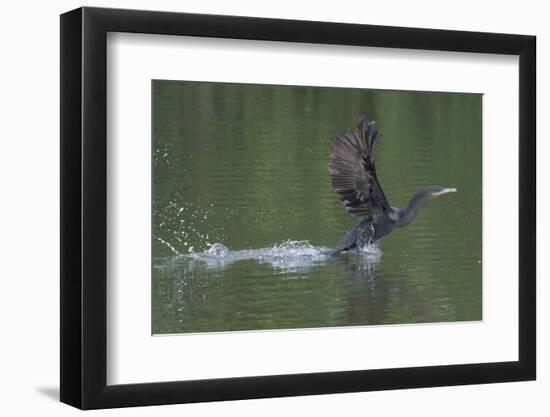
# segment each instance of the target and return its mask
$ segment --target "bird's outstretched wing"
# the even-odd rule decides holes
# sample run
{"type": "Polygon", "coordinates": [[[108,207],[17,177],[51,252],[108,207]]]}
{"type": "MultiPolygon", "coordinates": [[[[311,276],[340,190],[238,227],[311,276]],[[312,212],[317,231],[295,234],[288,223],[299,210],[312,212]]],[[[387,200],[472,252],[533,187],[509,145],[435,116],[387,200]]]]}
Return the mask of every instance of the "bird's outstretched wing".
{"type": "Polygon", "coordinates": [[[347,211],[354,217],[362,220],[371,218],[376,221],[380,215],[387,215],[391,208],[376,177],[374,150],[378,139],[382,136],[374,127],[375,121],[368,121],[363,117],[359,120],[357,133],[348,132],[339,134],[333,139],[328,168],[330,181],[332,188],[337,194],[347,211]]]}

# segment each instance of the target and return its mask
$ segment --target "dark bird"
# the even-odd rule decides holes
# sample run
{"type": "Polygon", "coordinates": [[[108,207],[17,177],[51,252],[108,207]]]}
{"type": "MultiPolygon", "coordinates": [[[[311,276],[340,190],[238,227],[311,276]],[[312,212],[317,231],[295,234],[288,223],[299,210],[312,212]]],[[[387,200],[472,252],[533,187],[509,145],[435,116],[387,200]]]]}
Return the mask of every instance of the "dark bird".
{"type": "Polygon", "coordinates": [[[345,236],[340,243],[330,254],[336,254],[342,251],[365,247],[398,228],[406,226],[411,223],[420,209],[433,198],[449,192],[456,192],[456,188],[447,188],[439,186],[429,186],[419,189],[412,197],[407,206],[403,209],[392,207],[389,203],[377,179],[374,156],[375,147],[382,135],[375,129],[375,121],[367,121],[363,116],[358,123],[357,133],[349,132],[339,134],[333,139],[329,161],[328,169],[331,186],[350,215],[358,219],[359,223],[349,232],[345,236]]]}

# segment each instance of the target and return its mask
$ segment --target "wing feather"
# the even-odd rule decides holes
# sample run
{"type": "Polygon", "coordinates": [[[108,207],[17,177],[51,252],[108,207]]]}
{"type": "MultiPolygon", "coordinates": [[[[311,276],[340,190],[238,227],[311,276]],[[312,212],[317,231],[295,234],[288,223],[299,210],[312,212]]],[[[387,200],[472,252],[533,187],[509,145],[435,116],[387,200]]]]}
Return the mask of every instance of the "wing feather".
{"type": "Polygon", "coordinates": [[[380,215],[389,213],[391,208],[377,179],[374,158],[374,150],[377,142],[382,135],[376,130],[374,121],[368,121],[363,117],[359,120],[357,133],[348,132],[340,133],[333,139],[329,161],[328,170],[331,186],[350,215],[361,220],[370,218],[376,220],[380,215]]]}

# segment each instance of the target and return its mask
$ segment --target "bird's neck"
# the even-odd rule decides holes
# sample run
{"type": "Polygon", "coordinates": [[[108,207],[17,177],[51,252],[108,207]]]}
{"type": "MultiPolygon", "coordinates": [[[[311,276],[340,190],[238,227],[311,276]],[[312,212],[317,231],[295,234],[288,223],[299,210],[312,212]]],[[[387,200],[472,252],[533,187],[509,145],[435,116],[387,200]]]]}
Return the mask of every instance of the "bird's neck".
{"type": "Polygon", "coordinates": [[[414,219],[419,209],[425,206],[426,203],[430,200],[429,196],[421,191],[417,191],[411,198],[407,206],[399,212],[399,216],[397,222],[399,227],[404,227],[411,223],[414,219]]]}

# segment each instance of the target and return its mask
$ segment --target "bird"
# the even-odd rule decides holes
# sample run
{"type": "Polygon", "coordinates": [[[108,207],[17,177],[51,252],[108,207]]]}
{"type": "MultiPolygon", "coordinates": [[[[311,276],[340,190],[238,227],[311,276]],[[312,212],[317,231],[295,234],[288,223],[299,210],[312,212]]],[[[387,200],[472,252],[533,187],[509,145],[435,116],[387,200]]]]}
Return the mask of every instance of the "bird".
{"type": "Polygon", "coordinates": [[[341,252],[364,248],[397,229],[408,225],[413,221],[419,210],[435,197],[450,193],[457,192],[456,188],[433,185],[423,187],[413,194],[405,208],[397,208],[390,205],[377,178],[374,155],[377,144],[382,136],[375,126],[376,122],[363,116],[358,121],[356,133],[350,131],[338,133],[333,139],[331,145],[328,166],[328,173],[331,187],[348,213],[359,221],[344,237],[335,249],[329,251],[330,255],[335,255],[341,252]]]}

